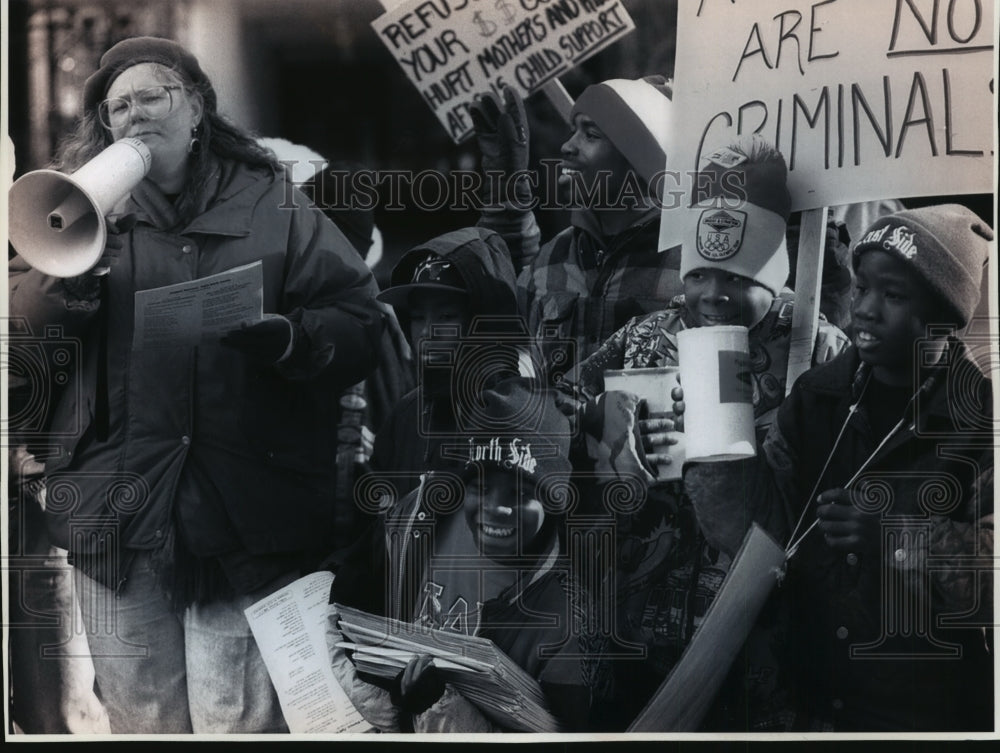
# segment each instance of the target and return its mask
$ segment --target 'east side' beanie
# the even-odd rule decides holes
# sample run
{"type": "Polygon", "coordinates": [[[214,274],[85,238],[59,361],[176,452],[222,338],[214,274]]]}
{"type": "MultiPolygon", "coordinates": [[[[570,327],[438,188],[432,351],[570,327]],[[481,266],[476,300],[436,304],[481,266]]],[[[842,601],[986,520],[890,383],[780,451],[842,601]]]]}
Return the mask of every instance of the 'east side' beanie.
{"type": "Polygon", "coordinates": [[[671,123],[671,86],[664,77],[656,75],[634,80],[624,79],[612,79],[587,87],[574,103],[571,119],[578,113],[583,113],[590,117],[639,174],[648,182],[666,167],[666,143],[671,123]]]}
{"type": "Polygon", "coordinates": [[[751,279],[777,295],[787,282],[790,269],[785,237],[791,201],[786,183],[787,169],[783,156],[771,144],[756,136],[718,150],[706,157],[708,164],[700,170],[703,179],[696,182],[693,195],[694,203],[687,211],[685,236],[681,251],[680,278],[699,268],[716,268],[751,279]]]}
{"type": "Polygon", "coordinates": [[[853,250],[853,268],[857,270],[861,255],[872,250],[885,251],[906,263],[942,301],[955,318],[954,325],[965,327],[972,317],[979,302],[983,270],[989,255],[990,244],[994,238],[993,230],[977,215],[966,207],[958,204],[944,204],[897,212],[877,219],[860,238],[853,250]]]}
{"type": "Polygon", "coordinates": [[[177,71],[204,91],[204,106],[208,112],[215,112],[217,105],[215,92],[195,56],[175,41],[156,37],[142,36],[121,40],[101,56],[99,69],[87,79],[84,85],[84,111],[93,113],[116,77],[128,68],[143,63],[158,63],[177,71]]]}

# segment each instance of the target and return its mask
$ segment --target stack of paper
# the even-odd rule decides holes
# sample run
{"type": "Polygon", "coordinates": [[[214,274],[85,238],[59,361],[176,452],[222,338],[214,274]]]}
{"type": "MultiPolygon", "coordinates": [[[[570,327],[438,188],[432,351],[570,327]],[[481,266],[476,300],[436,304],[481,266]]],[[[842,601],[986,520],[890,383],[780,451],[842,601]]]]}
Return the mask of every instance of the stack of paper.
{"type": "Polygon", "coordinates": [[[546,700],[539,684],[489,639],[426,627],[377,616],[341,605],[336,605],[340,618],[340,628],[347,640],[339,644],[353,651],[353,659],[359,671],[387,678],[394,678],[415,655],[431,655],[443,679],[466,698],[476,704],[485,715],[498,724],[509,729],[532,732],[560,732],[559,723],[548,709],[546,700]]]}

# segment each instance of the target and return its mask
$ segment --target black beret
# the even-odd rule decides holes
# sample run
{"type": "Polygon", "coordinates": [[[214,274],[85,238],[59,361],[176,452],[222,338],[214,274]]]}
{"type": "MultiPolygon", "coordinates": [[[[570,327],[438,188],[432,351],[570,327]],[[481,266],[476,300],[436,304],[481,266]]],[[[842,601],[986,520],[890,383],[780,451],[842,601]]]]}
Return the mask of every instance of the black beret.
{"type": "Polygon", "coordinates": [[[84,86],[84,111],[94,112],[115,78],[127,68],[143,63],[158,63],[178,71],[190,81],[198,86],[205,94],[205,107],[208,112],[216,112],[216,96],[209,80],[192,54],[178,43],[168,39],[144,36],[125,39],[112,47],[101,57],[99,69],[87,79],[84,86]]]}

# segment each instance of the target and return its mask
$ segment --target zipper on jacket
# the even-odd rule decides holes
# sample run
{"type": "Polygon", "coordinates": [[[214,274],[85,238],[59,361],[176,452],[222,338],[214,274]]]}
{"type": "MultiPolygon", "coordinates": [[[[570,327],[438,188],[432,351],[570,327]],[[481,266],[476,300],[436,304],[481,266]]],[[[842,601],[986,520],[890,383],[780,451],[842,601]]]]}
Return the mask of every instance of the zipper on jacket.
{"type": "MultiPolygon", "coordinates": [[[[865,470],[891,450],[899,446],[901,435],[905,431],[912,435],[915,427],[915,404],[919,397],[929,393],[937,382],[936,374],[932,374],[924,380],[908,401],[899,420],[889,431],[843,486],[844,490],[849,490],[865,470]]],[[[797,551],[802,541],[819,523],[818,517],[796,540],[795,536],[814,500],[820,484],[846,430],[864,396],[863,387],[861,394],[850,408],[833,445],[812,491],[807,499],[786,550],[786,559],[790,559],[797,551]]],[[[864,386],[871,378],[870,373],[864,386]]]]}
{"type": "MultiPolygon", "coordinates": [[[[420,480],[417,490],[416,503],[404,528],[403,535],[403,540],[400,545],[398,566],[392,576],[395,582],[393,605],[394,612],[391,616],[395,619],[401,619],[402,611],[402,593],[404,578],[403,570],[405,565],[406,554],[414,520],[421,507],[425,483],[428,473],[420,475],[420,480]]],[[[391,546],[387,546],[387,551],[392,551],[391,546]]]]}

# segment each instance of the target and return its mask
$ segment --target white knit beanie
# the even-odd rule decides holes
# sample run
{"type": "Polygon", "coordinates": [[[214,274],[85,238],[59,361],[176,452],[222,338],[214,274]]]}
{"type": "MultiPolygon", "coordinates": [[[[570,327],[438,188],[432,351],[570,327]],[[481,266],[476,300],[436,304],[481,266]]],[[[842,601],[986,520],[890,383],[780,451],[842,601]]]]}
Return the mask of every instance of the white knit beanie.
{"type": "Polygon", "coordinates": [[[661,76],[649,76],[638,80],[614,79],[587,87],[574,104],[571,117],[581,112],[588,115],[642,177],[648,182],[666,167],[666,143],[671,121],[671,84],[661,76]]]}
{"type": "Polygon", "coordinates": [[[687,224],[681,255],[680,278],[697,268],[716,268],[751,279],[777,295],[785,285],[790,269],[785,237],[791,202],[786,183],[787,169],[783,157],[761,137],[754,137],[710,153],[701,173],[710,179],[696,182],[700,187],[685,219],[687,224]]]}

